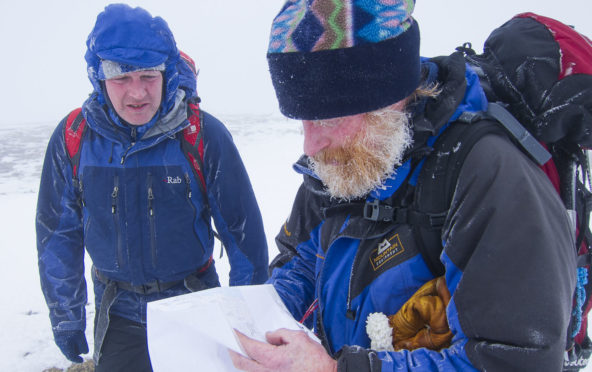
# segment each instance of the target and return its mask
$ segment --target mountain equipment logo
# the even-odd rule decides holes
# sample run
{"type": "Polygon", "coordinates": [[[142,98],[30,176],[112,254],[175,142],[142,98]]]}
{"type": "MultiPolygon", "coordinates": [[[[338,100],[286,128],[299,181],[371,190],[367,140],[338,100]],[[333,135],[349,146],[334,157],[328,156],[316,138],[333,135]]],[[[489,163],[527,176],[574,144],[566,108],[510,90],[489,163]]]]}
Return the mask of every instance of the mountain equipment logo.
{"type": "Polygon", "coordinates": [[[175,177],[167,176],[163,181],[168,184],[178,184],[182,183],[182,179],[178,176],[175,177]]]}
{"type": "Polygon", "coordinates": [[[374,270],[377,271],[380,267],[393,258],[398,255],[404,252],[405,250],[399,238],[399,234],[396,234],[391,237],[380,242],[377,247],[370,255],[370,262],[374,270]]]}

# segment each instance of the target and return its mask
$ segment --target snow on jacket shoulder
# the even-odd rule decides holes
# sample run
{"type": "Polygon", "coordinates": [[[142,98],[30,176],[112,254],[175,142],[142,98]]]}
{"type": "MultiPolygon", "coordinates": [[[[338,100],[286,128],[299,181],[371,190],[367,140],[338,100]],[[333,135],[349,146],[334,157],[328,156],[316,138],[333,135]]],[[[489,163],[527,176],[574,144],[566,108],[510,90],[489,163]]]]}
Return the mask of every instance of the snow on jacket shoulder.
{"type": "MultiPolygon", "coordinates": [[[[307,169],[289,218],[276,238],[280,249],[270,280],[295,318],[299,320],[316,298],[319,303],[312,323],[329,351],[339,359],[339,370],[372,371],[434,371],[473,370],[504,371],[520,370],[557,371],[561,368],[575,282],[575,251],[566,213],[560,199],[542,171],[505,137],[489,134],[480,139],[469,153],[461,170],[453,200],[444,225],[442,238],[444,249],[441,259],[446,269],[446,282],[452,297],[447,309],[448,324],[454,335],[450,346],[439,351],[425,349],[391,352],[370,350],[370,341],[365,331],[366,319],[371,312],[394,314],[421,286],[433,277],[420,253],[410,226],[368,221],[328,197],[319,181],[307,169]]],[[[469,69],[461,82],[452,78],[456,73],[450,69],[464,71],[464,63],[447,58],[436,60],[443,92],[436,103],[419,116],[423,123],[441,121],[443,116],[455,119],[461,111],[483,107],[478,95],[470,97],[470,91],[479,86],[469,69]],[[462,97],[454,111],[442,114],[440,102],[450,102],[453,97],[462,97]],[[431,118],[429,109],[439,114],[431,118]]],[[[412,171],[406,163],[399,167],[386,189],[392,193],[412,171]]],[[[306,169],[302,162],[296,169],[306,169]]]]}
{"type": "MultiPolygon", "coordinates": [[[[136,139],[134,130],[113,124],[97,102],[91,99],[82,107],[89,126],[83,138],[78,176],[81,186],[74,188],[71,165],[65,150],[64,137],[65,118],[59,125],[50,139],[43,169],[37,211],[37,230],[40,273],[43,291],[49,306],[53,326],[68,329],[84,329],[84,308],[86,297],[83,269],[84,247],[88,252],[96,269],[110,279],[140,285],[156,281],[165,282],[179,281],[206,264],[212,255],[214,242],[211,218],[222,239],[231,264],[230,285],[261,284],[267,277],[268,256],[261,215],[246,171],[229,132],[216,118],[203,111],[204,169],[208,199],[206,204],[192,169],[181,149],[177,136],[188,123],[185,103],[178,100],[178,107],[136,139]]],[[[169,290],[146,296],[122,290],[111,309],[112,313],[137,321],[145,321],[146,301],[188,292],[181,284],[169,290]]],[[[95,279],[96,306],[99,305],[104,285],[95,279]]],[[[217,278],[212,264],[210,279],[208,285],[217,285],[217,278]]]]}

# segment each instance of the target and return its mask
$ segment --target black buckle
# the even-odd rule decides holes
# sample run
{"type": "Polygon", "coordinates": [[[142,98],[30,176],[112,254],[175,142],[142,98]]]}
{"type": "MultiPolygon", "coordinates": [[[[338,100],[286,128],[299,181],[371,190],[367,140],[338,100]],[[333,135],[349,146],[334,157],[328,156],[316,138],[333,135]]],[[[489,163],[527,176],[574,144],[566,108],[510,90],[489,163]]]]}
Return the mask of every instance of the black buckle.
{"type": "Polygon", "coordinates": [[[584,267],[588,266],[592,264],[592,252],[588,252],[577,256],[576,263],[577,261],[577,267],[584,267]]]}
{"type": "Polygon", "coordinates": [[[364,215],[364,218],[373,221],[383,221],[385,222],[392,221],[394,213],[394,208],[388,205],[380,204],[379,200],[375,198],[375,200],[365,203],[363,215],[364,215]]]}
{"type": "Polygon", "coordinates": [[[145,295],[157,292],[158,292],[162,291],[160,283],[157,279],[157,281],[151,283],[147,283],[140,286],[138,287],[141,288],[141,293],[145,295]]]}
{"type": "Polygon", "coordinates": [[[433,228],[442,228],[446,219],[448,212],[447,214],[447,211],[442,213],[437,214],[433,214],[429,215],[429,219],[430,227],[433,228]]]}
{"type": "Polygon", "coordinates": [[[463,123],[470,124],[472,124],[482,119],[483,119],[483,112],[479,111],[475,112],[463,111],[457,120],[463,123]]]}

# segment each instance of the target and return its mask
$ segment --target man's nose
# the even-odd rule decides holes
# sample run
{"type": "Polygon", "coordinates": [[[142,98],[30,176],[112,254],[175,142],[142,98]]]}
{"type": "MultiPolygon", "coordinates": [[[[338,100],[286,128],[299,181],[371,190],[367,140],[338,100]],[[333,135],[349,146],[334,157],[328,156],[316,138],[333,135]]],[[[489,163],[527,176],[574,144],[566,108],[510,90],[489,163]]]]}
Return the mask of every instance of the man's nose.
{"type": "Polygon", "coordinates": [[[143,82],[139,79],[133,79],[130,83],[128,91],[129,96],[135,99],[143,99],[146,94],[146,89],[143,82]]]}
{"type": "Polygon", "coordinates": [[[315,125],[313,121],[303,120],[304,142],[304,153],[309,156],[313,156],[330,145],[331,143],[330,137],[324,132],[327,128],[317,125],[315,125]]]}

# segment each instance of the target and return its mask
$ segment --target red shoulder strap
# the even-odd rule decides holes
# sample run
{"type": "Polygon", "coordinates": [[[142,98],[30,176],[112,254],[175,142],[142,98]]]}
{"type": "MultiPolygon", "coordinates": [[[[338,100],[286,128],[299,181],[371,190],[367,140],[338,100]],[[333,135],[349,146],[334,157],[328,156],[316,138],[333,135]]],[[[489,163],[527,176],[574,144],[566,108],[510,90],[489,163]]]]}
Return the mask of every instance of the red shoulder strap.
{"type": "Polygon", "coordinates": [[[77,108],[70,113],[66,119],[65,134],[65,143],[66,149],[72,164],[73,172],[73,177],[76,178],[80,156],[80,146],[82,137],[86,124],[81,108],[77,108]]]}
{"type": "Polygon", "coordinates": [[[200,186],[205,194],[206,185],[203,173],[203,165],[204,149],[202,129],[202,118],[198,103],[189,103],[190,115],[188,119],[191,124],[183,130],[183,138],[187,145],[188,146],[182,146],[191,164],[196,176],[200,182],[200,186]]]}

